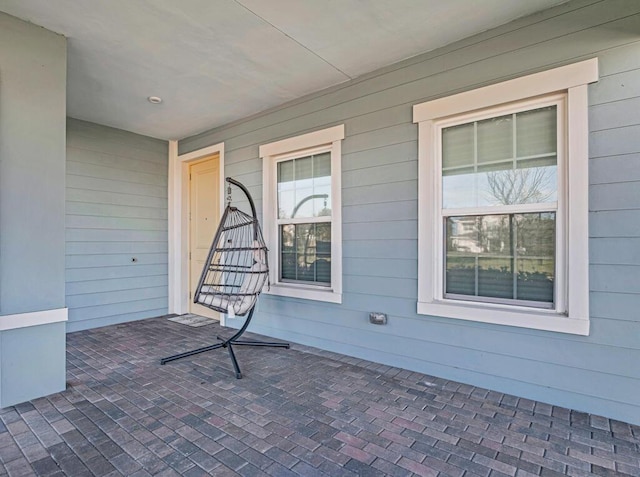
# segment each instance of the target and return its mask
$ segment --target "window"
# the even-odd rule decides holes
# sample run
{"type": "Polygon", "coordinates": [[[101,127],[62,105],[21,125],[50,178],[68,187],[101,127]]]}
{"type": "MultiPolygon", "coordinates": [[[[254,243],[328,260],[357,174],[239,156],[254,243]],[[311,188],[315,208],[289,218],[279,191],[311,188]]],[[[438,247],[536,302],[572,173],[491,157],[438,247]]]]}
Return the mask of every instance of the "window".
{"type": "Polygon", "coordinates": [[[443,253],[443,296],[448,299],[519,305],[543,308],[554,308],[558,297],[555,287],[562,288],[557,279],[556,267],[560,268],[564,265],[556,259],[557,241],[562,239],[564,233],[556,233],[558,207],[563,208],[563,194],[559,193],[558,170],[564,170],[564,94],[487,111],[480,114],[436,122],[436,133],[441,143],[436,151],[442,192],[439,214],[443,223],[444,242],[443,253]]]}
{"type": "Polygon", "coordinates": [[[597,80],[597,59],[571,65],[414,106],[414,122],[419,123],[419,266],[418,313],[431,315],[587,335],[589,331],[588,308],[588,273],[587,84],[597,80]]]}
{"type": "Polygon", "coordinates": [[[270,247],[269,255],[271,288],[265,293],[338,303],[341,302],[341,166],[341,141],[344,137],[344,126],[334,127],[261,146],[260,155],[263,159],[263,220],[265,233],[270,247]]]}

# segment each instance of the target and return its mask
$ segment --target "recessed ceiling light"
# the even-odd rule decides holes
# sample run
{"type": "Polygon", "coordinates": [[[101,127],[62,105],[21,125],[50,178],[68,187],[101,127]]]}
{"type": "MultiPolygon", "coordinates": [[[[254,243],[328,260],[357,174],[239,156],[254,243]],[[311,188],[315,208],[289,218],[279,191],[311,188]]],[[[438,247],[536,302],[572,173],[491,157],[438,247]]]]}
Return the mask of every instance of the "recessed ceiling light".
{"type": "Polygon", "coordinates": [[[158,104],[162,102],[162,98],[155,96],[150,96],[147,98],[150,103],[154,104],[158,104]]]}

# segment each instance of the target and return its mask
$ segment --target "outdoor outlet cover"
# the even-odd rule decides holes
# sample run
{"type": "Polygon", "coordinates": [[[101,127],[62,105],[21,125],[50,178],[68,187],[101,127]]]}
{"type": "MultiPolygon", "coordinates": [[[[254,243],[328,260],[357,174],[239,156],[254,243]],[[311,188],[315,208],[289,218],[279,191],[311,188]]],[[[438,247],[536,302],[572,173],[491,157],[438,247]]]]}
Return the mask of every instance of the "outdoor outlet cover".
{"type": "Polygon", "coordinates": [[[369,317],[369,319],[370,323],[378,325],[385,325],[387,322],[387,316],[385,313],[375,312],[370,312],[369,317]]]}

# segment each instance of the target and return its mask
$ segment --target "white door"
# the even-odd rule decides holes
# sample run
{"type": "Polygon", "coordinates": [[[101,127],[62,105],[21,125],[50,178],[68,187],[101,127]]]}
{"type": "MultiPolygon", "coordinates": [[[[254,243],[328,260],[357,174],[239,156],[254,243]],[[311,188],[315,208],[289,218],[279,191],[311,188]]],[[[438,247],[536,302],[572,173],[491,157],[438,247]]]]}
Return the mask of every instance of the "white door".
{"type": "Polygon", "coordinates": [[[190,312],[196,314],[213,318],[219,320],[219,313],[201,305],[193,303],[194,290],[197,286],[208,255],[209,250],[220,220],[219,187],[219,155],[217,154],[201,161],[191,164],[189,168],[189,263],[189,294],[190,312]]]}

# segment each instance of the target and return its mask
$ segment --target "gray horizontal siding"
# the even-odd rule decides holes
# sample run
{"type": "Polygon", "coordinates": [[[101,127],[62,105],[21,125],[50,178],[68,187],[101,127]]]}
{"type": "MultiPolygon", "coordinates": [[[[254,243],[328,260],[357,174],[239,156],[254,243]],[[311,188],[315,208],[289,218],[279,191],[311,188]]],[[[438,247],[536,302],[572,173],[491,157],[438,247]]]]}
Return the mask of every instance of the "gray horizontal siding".
{"type": "Polygon", "coordinates": [[[67,127],[66,264],[66,301],[69,312],[68,330],[73,331],[161,315],[167,312],[168,281],[167,270],[167,146],[166,142],[69,118],[67,127]]]}
{"type": "Polygon", "coordinates": [[[378,257],[417,260],[417,239],[377,240],[372,239],[368,240],[362,240],[347,242],[343,242],[343,258],[373,258],[378,257]]]}
{"type": "Polygon", "coordinates": [[[626,238],[612,238],[606,237],[604,238],[593,238],[590,242],[590,260],[591,264],[604,265],[640,265],[640,238],[636,237],[626,238]]]}
{"type": "Polygon", "coordinates": [[[603,158],[593,158],[590,162],[590,178],[591,184],[600,184],[630,182],[637,182],[640,178],[640,154],[627,154],[629,155],[611,156],[603,158]]]}
{"type": "MultiPolygon", "coordinates": [[[[122,277],[118,278],[93,280],[87,280],[72,282],[68,282],[67,289],[70,297],[80,296],[95,294],[137,289],[141,286],[139,277],[122,277]]],[[[167,287],[167,275],[147,275],[143,284],[145,288],[167,287]]]]}
{"type": "Polygon", "coordinates": [[[640,96],[627,99],[620,100],[598,105],[592,105],[590,113],[590,122],[589,126],[591,131],[599,131],[629,126],[637,124],[637,116],[640,109],[640,96]]]}
{"type": "Polygon", "coordinates": [[[342,163],[343,239],[343,303],[339,305],[263,295],[252,329],[274,336],[519,395],[640,423],[640,346],[640,285],[640,140],[640,40],[640,3],[623,0],[576,0],[383,69],[256,116],[180,141],[180,154],[221,142],[225,143],[225,172],[249,183],[252,194],[262,194],[262,165],[257,148],[262,144],[338,124],[346,124],[342,163]],[[590,226],[591,334],[586,337],[417,315],[417,126],[412,123],[413,104],[592,57],[599,57],[600,81],[589,87],[590,115],[590,226]],[[367,319],[369,310],[389,313],[388,326],[371,326],[367,319]]]}
{"type": "Polygon", "coordinates": [[[590,202],[592,211],[618,210],[635,209],[640,208],[640,189],[635,181],[626,181],[619,183],[612,183],[592,185],[590,189],[590,202]]]}

